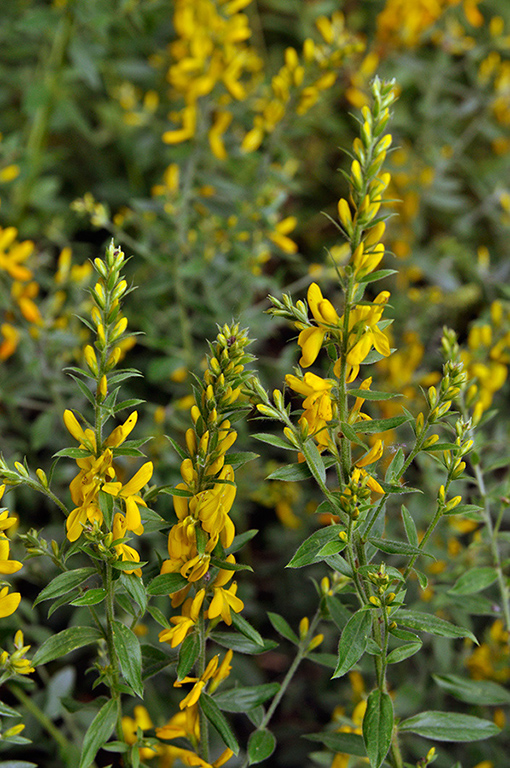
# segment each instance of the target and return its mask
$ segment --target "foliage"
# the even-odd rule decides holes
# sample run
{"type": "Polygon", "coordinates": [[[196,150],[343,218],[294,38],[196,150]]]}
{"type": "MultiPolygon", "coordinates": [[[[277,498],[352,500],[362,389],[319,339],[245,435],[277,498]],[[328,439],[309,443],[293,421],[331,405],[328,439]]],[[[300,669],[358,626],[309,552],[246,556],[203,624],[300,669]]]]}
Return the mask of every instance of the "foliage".
{"type": "Polygon", "coordinates": [[[81,766],[283,765],[495,768],[505,763],[509,672],[510,602],[508,575],[508,425],[503,406],[510,355],[510,297],[508,293],[510,14],[493,0],[370,0],[285,3],[280,0],[91,0],[31,0],[6,5],[1,36],[0,237],[1,495],[9,506],[0,511],[1,624],[1,765],[81,766]]]}

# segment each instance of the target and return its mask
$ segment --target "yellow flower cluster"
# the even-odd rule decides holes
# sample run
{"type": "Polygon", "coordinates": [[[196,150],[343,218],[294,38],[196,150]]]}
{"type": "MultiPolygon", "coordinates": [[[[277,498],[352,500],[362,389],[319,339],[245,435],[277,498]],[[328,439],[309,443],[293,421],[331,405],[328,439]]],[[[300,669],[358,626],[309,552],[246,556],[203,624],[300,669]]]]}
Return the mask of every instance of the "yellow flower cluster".
{"type": "Polygon", "coordinates": [[[202,110],[200,99],[209,95],[219,85],[218,98],[221,106],[210,119],[209,140],[212,151],[220,160],[227,156],[222,137],[232,121],[232,114],[226,108],[232,101],[246,98],[246,78],[251,79],[262,68],[262,61],[246,41],[252,36],[247,15],[241,12],[252,0],[176,0],[174,15],[174,27],[178,36],[169,48],[173,63],[169,68],[167,77],[173,93],[184,100],[185,106],[178,112],[170,114],[173,120],[181,124],[181,127],[163,133],[163,142],[170,144],[180,143],[195,136],[198,120],[206,118],[208,110],[205,104],[202,110]]]}
{"type": "Polygon", "coordinates": [[[228,418],[235,410],[245,375],[244,366],[251,358],[244,350],[249,341],[245,332],[236,326],[224,326],[218,335],[203,379],[201,393],[190,410],[194,425],[186,433],[187,456],[181,463],[182,483],[177,484],[173,501],[178,522],[171,528],[168,538],[168,558],[162,565],[161,573],[180,573],[190,584],[172,596],[173,607],[183,604],[181,616],[172,617],[173,628],[163,630],[159,637],[161,642],[168,642],[175,648],[196,624],[206,598],[211,598],[205,615],[211,621],[220,617],[228,624],[232,624],[231,611],[240,612],[244,606],[236,594],[237,586],[235,582],[226,588],[234,573],[235,557],[231,554],[223,560],[224,550],[231,546],[235,533],[234,525],[229,515],[236,493],[233,467],[225,462],[225,456],[238,436],[228,418]],[[223,567],[214,567],[211,558],[219,555],[223,567]],[[188,595],[193,584],[195,593],[193,598],[188,595]]]}
{"type": "Polygon", "coordinates": [[[6,651],[0,652],[0,667],[10,675],[26,675],[31,674],[34,670],[29,659],[25,657],[31,645],[24,645],[24,638],[22,630],[18,630],[15,635],[14,640],[15,651],[11,654],[6,651]]]}
{"type": "MultiPolygon", "coordinates": [[[[131,479],[124,485],[116,479],[116,473],[113,463],[113,449],[124,442],[136,424],[138,414],[134,411],[123,425],[116,427],[97,449],[95,432],[89,428],[83,429],[74,415],[69,409],[64,414],[64,423],[69,432],[80,443],[79,448],[90,452],[88,456],[76,459],[80,471],[70,484],[71,496],[75,507],[66,520],[67,538],[71,541],[76,541],[87,526],[91,531],[93,527],[102,528],[103,518],[99,497],[101,491],[121,500],[124,508],[124,513],[116,512],[113,519],[112,540],[118,542],[115,547],[118,556],[123,560],[139,562],[140,558],[137,551],[123,542],[127,531],[140,535],[144,532],[139,507],[147,505],[138,494],[151,478],[153,470],[152,462],[145,463],[131,479]]],[[[141,575],[138,568],[135,573],[141,575]]]]}
{"type": "Polygon", "coordinates": [[[467,402],[473,410],[473,419],[476,424],[484,412],[491,406],[494,394],[502,388],[507,378],[510,361],[510,307],[505,303],[497,300],[492,303],[490,310],[490,323],[473,325],[469,331],[466,348],[462,349],[461,358],[464,363],[469,378],[475,380],[467,393],[467,402]]]}
{"type": "MultiPolygon", "coordinates": [[[[34,252],[34,243],[28,240],[20,242],[16,240],[18,232],[15,227],[0,228],[0,271],[13,280],[10,286],[10,292],[22,315],[30,323],[36,327],[42,324],[42,318],[38,307],[34,300],[39,291],[39,285],[33,278],[33,272],[24,264],[34,252]]],[[[0,360],[4,360],[11,356],[15,351],[19,342],[20,332],[14,323],[13,313],[7,311],[4,320],[0,326],[0,331],[3,338],[0,344],[0,360]]]]}
{"type": "MultiPolygon", "coordinates": [[[[233,754],[231,750],[227,749],[212,763],[208,763],[197,755],[194,751],[181,747],[146,741],[147,746],[142,746],[145,740],[143,736],[139,740],[139,731],[144,732],[154,727],[148,711],[143,705],[134,706],[133,718],[125,715],[122,719],[122,730],[126,743],[132,745],[143,742],[138,751],[140,759],[146,761],[158,755],[160,768],[170,768],[178,758],[186,766],[200,766],[204,768],[219,768],[227,762],[233,754]]],[[[198,745],[200,741],[200,728],[198,710],[198,704],[184,708],[175,714],[166,725],[155,728],[157,738],[169,740],[185,738],[194,746],[198,745]]]]}
{"type": "Polygon", "coordinates": [[[363,45],[346,30],[343,15],[337,11],[330,19],[322,15],[315,23],[323,41],[317,44],[310,38],[304,42],[301,59],[295,48],[287,48],[283,65],[267,86],[261,85],[263,78],[263,61],[254,48],[247,43],[252,34],[247,14],[241,12],[252,0],[176,0],[173,25],[179,37],[169,47],[172,62],[167,75],[174,96],[183,99],[185,106],[179,111],[170,113],[170,117],[181,126],[163,133],[163,142],[176,144],[192,139],[200,128],[207,131],[211,152],[221,161],[228,157],[224,136],[235,118],[232,109],[236,102],[252,99],[255,113],[253,126],[244,136],[240,145],[243,152],[253,152],[259,148],[266,135],[271,133],[291,111],[303,116],[317,101],[321,93],[333,86],[345,58],[362,49],[363,45]],[[211,103],[210,95],[214,95],[214,107],[211,103]]]}
{"type": "MultiPolygon", "coordinates": [[[[22,562],[9,559],[10,543],[4,532],[18,521],[13,517],[9,517],[9,511],[4,508],[0,510],[0,574],[12,574],[18,571],[22,568],[22,562]]],[[[21,594],[16,592],[9,593],[9,587],[4,583],[0,590],[0,618],[6,617],[14,613],[18,607],[21,599],[21,594]]],[[[0,487],[0,500],[5,490],[5,484],[0,487]]]]}
{"type": "MultiPolygon", "coordinates": [[[[413,48],[419,45],[425,32],[429,31],[439,19],[449,8],[459,5],[462,0],[420,0],[410,3],[405,0],[387,0],[386,5],[377,18],[377,37],[379,42],[393,47],[413,48]]],[[[483,18],[477,7],[481,0],[463,0],[462,4],[466,21],[471,25],[477,27],[483,23],[483,18]]]]}
{"type": "Polygon", "coordinates": [[[331,88],[337,80],[339,68],[343,65],[345,59],[363,48],[362,44],[347,31],[343,14],[337,10],[330,18],[322,16],[317,19],[316,26],[322,38],[322,42],[316,44],[311,38],[307,38],[303,45],[301,59],[295,48],[288,47],[285,52],[285,61],[277,74],[272,78],[267,94],[257,99],[254,126],[244,137],[241,147],[244,152],[252,152],[259,148],[266,134],[272,133],[276,127],[292,109],[299,115],[304,115],[316,104],[322,92],[331,88]]]}

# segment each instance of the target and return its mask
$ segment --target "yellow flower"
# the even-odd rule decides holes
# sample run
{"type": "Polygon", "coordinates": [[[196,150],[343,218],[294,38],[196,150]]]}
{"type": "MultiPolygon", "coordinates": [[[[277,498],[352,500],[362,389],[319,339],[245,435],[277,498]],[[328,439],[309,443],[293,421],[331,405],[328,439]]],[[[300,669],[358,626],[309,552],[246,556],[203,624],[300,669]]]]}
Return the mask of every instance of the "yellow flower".
{"type": "Polygon", "coordinates": [[[132,531],[138,535],[142,534],[144,529],[141,520],[139,506],[147,506],[144,500],[137,494],[148,482],[152,476],[153,472],[153,462],[146,462],[131,479],[124,486],[119,482],[108,482],[103,484],[102,489],[105,492],[113,496],[124,500],[126,515],[125,520],[127,530],[132,531]]]}
{"type": "Polygon", "coordinates": [[[307,301],[313,316],[318,325],[316,326],[302,330],[298,338],[298,343],[302,350],[302,356],[299,362],[302,367],[308,367],[313,364],[320,350],[325,337],[328,331],[338,327],[340,320],[331,302],[323,297],[320,288],[316,283],[312,283],[309,287],[307,294],[307,301]]]}
{"type": "Polygon", "coordinates": [[[235,581],[227,590],[220,586],[215,586],[213,590],[213,598],[208,608],[207,617],[211,620],[220,616],[229,627],[232,623],[231,611],[238,613],[242,611],[244,607],[243,601],[236,596],[237,586],[235,581]]]}
{"type": "Polygon", "coordinates": [[[330,393],[335,381],[328,379],[324,379],[308,371],[302,379],[290,374],[286,375],[286,383],[295,391],[306,396],[303,402],[304,412],[300,420],[300,424],[306,424],[308,433],[315,436],[320,445],[328,445],[328,435],[325,429],[327,424],[333,417],[333,405],[330,393]]]}
{"type": "Polygon", "coordinates": [[[10,546],[9,541],[4,534],[0,534],[0,574],[11,574],[19,571],[22,567],[22,563],[14,560],[9,560],[9,548],[10,546]]]}
{"type": "MultiPolygon", "coordinates": [[[[114,517],[112,532],[113,536],[113,541],[118,543],[114,544],[116,552],[122,561],[126,561],[136,563],[140,561],[140,555],[136,550],[123,542],[126,534],[127,526],[124,516],[120,513],[116,513],[114,517]]],[[[124,572],[131,574],[133,573],[141,578],[141,570],[139,567],[138,569],[128,570],[124,572]]]]}
{"type": "MultiPolygon", "coordinates": [[[[122,716],[122,730],[125,742],[131,745],[136,743],[138,737],[137,732],[139,727],[143,731],[152,728],[153,724],[147,710],[144,706],[139,705],[134,707],[134,717],[122,716]]],[[[157,747],[153,748],[147,747],[143,747],[139,749],[139,755],[142,760],[149,759],[154,756],[157,751],[157,747]]]]}
{"type": "Polygon", "coordinates": [[[182,607],[182,615],[171,617],[170,621],[175,625],[173,628],[165,629],[159,633],[159,642],[169,642],[172,648],[178,646],[184,639],[188,633],[196,624],[205,596],[205,589],[200,589],[193,599],[189,598],[185,601],[182,607]]]}
{"type": "Polygon", "coordinates": [[[174,682],[174,687],[180,687],[184,684],[190,683],[194,684],[192,689],[180,703],[179,706],[181,710],[189,707],[193,707],[198,701],[202,692],[206,686],[209,680],[211,680],[216,683],[216,687],[221,681],[227,677],[231,669],[230,664],[232,657],[232,651],[228,651],[223,660],[221,665],[218,666],[219,659],[219,655],[215,655],[208,663],[204,672],[200,677],[188,677],[174,682]]]}
{"type": "Polygon", "coordinates": [[[8,593],[8,587],[5,587],[0,590],[0,619],[9,616],[15,612],[21,600],[21,593],[8,593]]]}

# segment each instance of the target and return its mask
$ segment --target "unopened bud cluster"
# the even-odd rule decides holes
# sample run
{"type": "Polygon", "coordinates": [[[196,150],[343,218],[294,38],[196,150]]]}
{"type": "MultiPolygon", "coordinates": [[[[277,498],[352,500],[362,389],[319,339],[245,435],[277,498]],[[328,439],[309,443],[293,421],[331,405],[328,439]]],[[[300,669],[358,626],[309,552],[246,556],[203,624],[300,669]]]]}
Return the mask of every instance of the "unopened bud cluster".
{"type": "Polygon", "coordinates": [[[379,174],[393,139],[390,134],[383,135],[390,116],[389,110],[395,98],[392,81],[387,83],[375,78],[371,87],[373,100],[371,107],[363,106],[360,124],[360,136],[355,139],[353,146],[353,158],[349,180],[350,192],[350,199],[354,207],[353,212],[347,199],[340,199],[338,203],[338,212],[341,225],[347,237],[355,249],[359,244],[359,237],[362,231],[372,226],[381,206],[382,196],[390,181],[390,173],[379,174]]]}
{"type": "Polygon", "coordinates": [[[390,590],[390,585],[393,580],[386,572],[385,564],[381,563],[380,567],[368,571],[367,576],[373,587],[376,594],[369,597],[369,602],[376,607],[380,607],[384,606],[389,607],[396,597],[396,593],[390,590]]]}
{"type": "Polygon", "coordinates": [[[86,364],[93,377],[99,380],[99,391],[102,400],[106,395],[106,380],[101,379],[105,373],[113,369],[120,359],[121,351],[119,344],[124,338],[128,323],[126,318],[121,315],[121,299],[129,292],[128,285],[121,272],[126,260],[123,251],[112,242],[108,246],[104,260],[97,257],[94,261],[94,267],[98,275],[98,280],[90,291],[94,304],[91,314],[92,321],[96,330],[95,348],[91,345],[87,345],[84,350],[84,356],[86,364]]]}
{"type": "Polygon", "coordinates": [[[431,424],[440,420],[450,409],[452,405],[452,401],[459,395],[466,385],[467,377],[461,362],[457,362],[447,361],[443,367],[443,377],[438,391],[433,385],[429,389],[427,393],[427,400],[430,408],[429,423],[431,424]]]}

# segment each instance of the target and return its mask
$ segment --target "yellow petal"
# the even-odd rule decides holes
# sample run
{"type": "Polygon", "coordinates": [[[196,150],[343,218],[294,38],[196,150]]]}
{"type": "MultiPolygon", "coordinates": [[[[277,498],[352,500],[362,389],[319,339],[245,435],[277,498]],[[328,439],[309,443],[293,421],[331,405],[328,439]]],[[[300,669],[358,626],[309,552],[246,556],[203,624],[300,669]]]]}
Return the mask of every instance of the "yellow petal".
{"type": "Polygon", "coordinates": [[[125,497],[134,495],[146,485],[152,476],[153,472],[153,462],[146,462],[123,488],[120,494],[125,497]]]}

